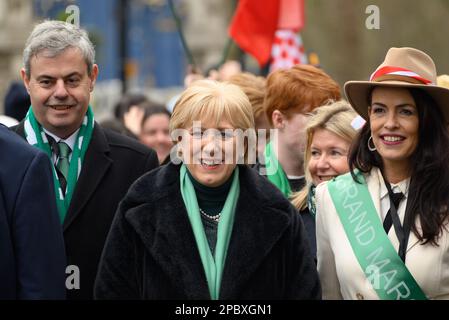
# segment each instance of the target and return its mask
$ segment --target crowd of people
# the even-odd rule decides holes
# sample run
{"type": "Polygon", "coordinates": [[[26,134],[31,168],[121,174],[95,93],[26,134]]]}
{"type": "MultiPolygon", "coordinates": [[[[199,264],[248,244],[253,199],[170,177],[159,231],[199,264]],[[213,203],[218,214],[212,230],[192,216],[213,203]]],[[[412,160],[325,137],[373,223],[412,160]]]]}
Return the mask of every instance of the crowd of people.
{"type": "MultiPolygon", "coordinates": [[[[349,81],[344,85],[345,101],[337,83],[318,66],[301,65],[274,71],[266,78],[243,72],[232,63],[232,71],[186,77],[186,87],[171,108],[154,102],[142,94],[126,94],[114,109],[114,119],[97,123],[89,101],[100,70],[95,61],[95,50],[86,32],[73,24],[50,20],[38,24],[30,34],[23,53],[21,114],[9,128],[0,126],[0,299],[202,299],[206,300],[271,299],[356,299],[449,299],[449,90],[439,82],[433,58],[414,48],[391,48],[367,81],[349,81]]],[[[18,113],[19,103],[10,107],[18,113]]]]}

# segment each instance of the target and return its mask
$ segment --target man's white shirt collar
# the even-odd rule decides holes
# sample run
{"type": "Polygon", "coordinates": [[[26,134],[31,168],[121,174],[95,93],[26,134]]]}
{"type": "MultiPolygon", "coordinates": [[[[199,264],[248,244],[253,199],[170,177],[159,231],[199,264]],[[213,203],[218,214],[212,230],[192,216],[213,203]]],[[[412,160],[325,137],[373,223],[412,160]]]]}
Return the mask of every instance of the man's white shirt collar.
{"type": "Polygon", "coordinates": [[[59,137],[50,132],[44,128],[43,127],[44,132],[48,135],[52,137],[56,142],[57,143],[61,142],[61,141],[66,143],[70,148],[73,152],[76,141],[77,135],[80,129],[79,128],[71,135],[67,138],[66,139],[62,139],[59,137]]]}
{"type": "MultiPolygon", "coordinates": [[[[73,153],[74,148],[76,141],[77,136],[80,129],[79,128],[71,135],[67,138],[66,139],[62,139],[59,137],[50,132],[44,128],[43,127],[43,131],[48,135],[53,138],[56,142],[57,143],[61,142],[61,141],[66,143],[70,148],[72,152],[70,152],[69,157],[69,161],[71,160],[73,153]]],[[[55,154],[53,152],[51,158],[53,163],[56,164],[57,159],[55,154]]]]}

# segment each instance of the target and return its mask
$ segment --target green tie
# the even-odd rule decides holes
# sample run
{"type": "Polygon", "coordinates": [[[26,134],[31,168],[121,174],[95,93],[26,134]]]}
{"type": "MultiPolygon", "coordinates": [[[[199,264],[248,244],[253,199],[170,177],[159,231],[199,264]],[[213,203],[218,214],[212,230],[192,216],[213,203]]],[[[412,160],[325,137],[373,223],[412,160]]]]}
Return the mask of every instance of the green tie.
{"type": "Polygon", "coordinates": [[[63,175],[64,181],[60,181],[62,189],[65,193],[65,189],[68,176],[69,168],[69,155],[71,151],[70,147],[64,142],[58,142],[59,154],[58,162],[57,163],[57,167],[61,174],[63,175]]]}

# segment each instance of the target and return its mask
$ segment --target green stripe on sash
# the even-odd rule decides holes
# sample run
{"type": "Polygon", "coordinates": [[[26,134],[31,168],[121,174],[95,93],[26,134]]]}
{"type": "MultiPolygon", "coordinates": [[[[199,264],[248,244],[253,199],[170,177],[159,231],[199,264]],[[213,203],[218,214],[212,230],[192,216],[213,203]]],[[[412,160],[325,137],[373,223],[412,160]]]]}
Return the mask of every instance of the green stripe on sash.
{"type": "Polygon", "coordinates": [[[369,282],[377,293],[381,300],[426,300],[427,298],[397,253],[384,230],[369,192],[364,176],[357,171],[357,176],[361,184],[355,182],[349,173],[338,177],[328,183],[328,189],[333,202],[356,257],[369,282]]]}

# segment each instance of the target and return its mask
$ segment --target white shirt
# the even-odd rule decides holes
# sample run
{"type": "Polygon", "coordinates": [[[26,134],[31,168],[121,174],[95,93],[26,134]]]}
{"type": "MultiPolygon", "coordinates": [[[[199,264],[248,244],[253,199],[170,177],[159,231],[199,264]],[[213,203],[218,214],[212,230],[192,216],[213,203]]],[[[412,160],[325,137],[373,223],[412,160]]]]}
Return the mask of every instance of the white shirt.
{"type": "MultiPolygon", "coordinates": [[[[44,128],[43,127],[44,132],[48,135],[55,139],[56,143],[63,142],[65,142],[70,148],[72,152],[70,152],[69,156],[69,160],[70,162],[73,152],[76,141],[77,135],[79,131],[79,129],[78,129],[71,135],[67,138],[66,139],[62,139],[59,137],[50,132],[44,128]]],[[[52,154],[52,162],[55,164],[57,160],[56,156],[53,152],[52,154]]]]}
{"type": "MultiPolygon", "coordinates": [[[[391,184],[391,186],[393,193],[397,193],[402,192],[404,196],[401,201],[398,208],[397,212],[399,217],[402,223],[405,213],[406,205],[408,197],[408,193],[410,181],[410,178],[406,178],[408,179],[403,180],[396,184],[391,184]]],[[[383,182],[383,179],[381,179],[381,175],[379,175],[380,179],[380,194],[381,198],[380,205],[380,212],[383,222],[390,208],[390,200],[388,194],[388,190],[383,182]]]]}
{"type": "Polygon", "coordinates": [[[290,180],[296,180],[303,179],[304,177],[304,175],[299,176],[291,175],[287,175],[287,178],[290,180]]]}

